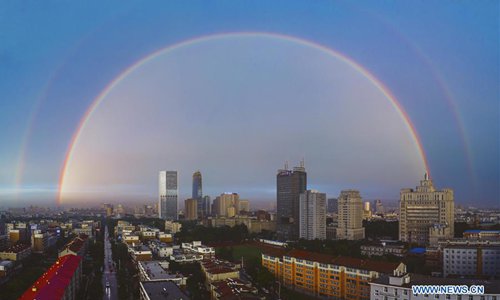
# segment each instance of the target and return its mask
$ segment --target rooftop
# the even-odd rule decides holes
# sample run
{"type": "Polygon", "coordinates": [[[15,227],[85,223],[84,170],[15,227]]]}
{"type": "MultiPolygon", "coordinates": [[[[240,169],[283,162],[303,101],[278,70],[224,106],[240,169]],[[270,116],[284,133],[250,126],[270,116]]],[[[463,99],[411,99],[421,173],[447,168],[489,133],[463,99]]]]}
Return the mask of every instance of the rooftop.
{"type": "Polygon", "coordinates": [[[59,258],[45,273],[36,280],[34,284],[30,286],[20,298],[20,300],[36,299],[39,300],[61,299],[64,295],[66,287],[70,284],[73,276],[79,265],[82,258],[79,256],[71,255],[71,254],[59,258]]]}
{"type": "Polygon", "coordinates": [[[17,244],[12,246],[11,246],[3,251],[1,252],[14,253],[18,253],[25,250],[29,248],[31,248],[31,246],[27,244],[17,244]]]}
{"type": "Polygon", "coordinates": [[[142,268],[146,274],[148,278],[148,280],[165,280],[182,277],[182,275],[181,274],[177,274],[171,273],[166,269],[162,267],[160,263],[157,261],[140,261],[139,263],[142,268]]]}
{"type": "Polygon", "coordinates": [[[148,295],[150,299],[155,299],[176,300],[184,300],[184,299],[188,300],[190,299],[175,283],[168,281],[150,281],[146,282],[140,282],[141,287],[148,295]]]}

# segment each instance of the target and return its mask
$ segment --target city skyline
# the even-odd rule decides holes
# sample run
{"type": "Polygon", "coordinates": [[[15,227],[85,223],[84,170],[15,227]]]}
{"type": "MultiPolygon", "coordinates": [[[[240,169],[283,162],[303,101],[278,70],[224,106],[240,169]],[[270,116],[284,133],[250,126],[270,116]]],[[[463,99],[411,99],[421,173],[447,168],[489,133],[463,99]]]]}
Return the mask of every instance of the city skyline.
{"type": "Polygon", "coordinates": [[[19,3],[1,3],[3,44],[0,48],[0,142],[0,206],[52,205],[75,206],[106,202],[125,203],[154,200],[157,196],[156,173],[165,168],[179,170],[180,201],[189,197],[191,173],[199,169],[203,172],[203,194],[215,196],[225,191],[234,191],[255,203],[276,202],[275,171],[286,160],[293,162],[306,158],[311,187],[334,197],[343,189],[357,189],[368,199],[398,200],[400,188],[411,188],[427,171],[438,186],[453,189],[456,203],[484,207],[498,207],[500,199],[500,157],[499,66],[498,3],[486,2],[481,5],[448,1],[406,4],[365,1],[358,3],[253,3],[199,4],[203,6],[154,2],[147,7],[131,3],[89,1],[86,5],[74,4],[21,7],[19,3]],[[35,30],[31,22],[39,23],[35,30]]]}

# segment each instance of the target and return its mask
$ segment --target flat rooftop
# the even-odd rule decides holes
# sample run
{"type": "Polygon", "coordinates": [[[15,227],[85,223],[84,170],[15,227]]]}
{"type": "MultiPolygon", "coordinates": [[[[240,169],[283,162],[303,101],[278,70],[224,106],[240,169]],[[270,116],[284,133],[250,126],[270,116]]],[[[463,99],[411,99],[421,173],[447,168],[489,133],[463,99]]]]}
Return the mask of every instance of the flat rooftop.
{"type": "Polygon", "coordinates": [[[148,295],[150,299],[178,300],[188,300],[190,299],[175,283],[168,281],[162,281],[154,282],[148,281],[150,282],[140,282],[141,287],[148,295]]]}
{"type": "Polygon", "coordinates": [[[161,266],[160,262],[156,261],[140,261],[139,263],[144,270],[144,271],[149,278],[149,280],[167,280],[176,278],[180,278],[183,276],[180,274],[170,273],[169,271],[161,266]]]}

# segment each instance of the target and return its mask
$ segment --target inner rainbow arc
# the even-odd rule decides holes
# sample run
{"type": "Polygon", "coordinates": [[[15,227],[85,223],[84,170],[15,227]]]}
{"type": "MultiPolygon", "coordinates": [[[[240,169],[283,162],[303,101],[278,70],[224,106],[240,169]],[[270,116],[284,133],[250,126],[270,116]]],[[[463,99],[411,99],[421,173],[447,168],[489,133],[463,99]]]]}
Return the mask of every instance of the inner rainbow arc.
{"type": "Polygon", "coordinates": [[[404,122],[410,134],[425,167],[424,171],[430,174],[430,170],[421,140],[416,130],[407,113],[397,99],[388,88],[369,71],[356,62],[351,58],[344,54],[323,45],[309,41],[304,39],[277,33],[257,32],[236,32],[232,33],[222,33],[192,38],[160,49],[148,55],[129,66],[107,85],[92,102],[81,119],[70,141],[60,173],[57,200],[59,206],[62,202],[62,197],[65,179],[69,163],[71,161],[74,148],[78,143],[80,135],[92,115],[100,104],[113,89],[117,85],[126,77],[144,64],[154,59],[160,55],[176,49],[210,40],[240,37],[267,37],[285,40],[314,48],[339,59],[343,61],[360,73],[376,86],[389,101],[404,122]]]}

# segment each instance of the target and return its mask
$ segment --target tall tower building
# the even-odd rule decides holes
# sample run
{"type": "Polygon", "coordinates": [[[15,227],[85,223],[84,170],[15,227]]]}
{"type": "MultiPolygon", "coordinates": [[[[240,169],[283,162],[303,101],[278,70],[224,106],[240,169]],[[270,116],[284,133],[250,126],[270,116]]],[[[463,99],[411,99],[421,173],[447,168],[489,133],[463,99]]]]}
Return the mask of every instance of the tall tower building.
{"type": "Polygon", "coordinates": [[[363,203],[359,191],[355,190],[343,190],[338,198],[338,216],[337,239],[357,240],[365,238],[365,230],[362,225],[363,215],[363,203]]]}
{"type": "Polygon", "coordinates": [[[196,220],[198,217],[197,209],[198,207],[198,201],[195,199],[191,198],[185,200],[185,219],[188,220],[196,220]]]}
{"type": "Polygon", "coordinates": [[[159,176],[159,199],[158,206],[159,218],[169,220],[176,220],[178,216],[178,196],[177,171],[160,171],[159,176]]]}
{"type": "Polygon", "coordinates": [[[299,211],[300,219],[300,223],[299,227],[300,231],[300,237],[308,240],[321,239],[326,239],[326,193],[321,193],[315,190],[308,190],[301,194],[300,195],[300,207],[299,211]]]}
{"type": "Polygon", "coordinates": [[[330,198],[326,201],[328,202],[327,207],[327,212],[330,213],[337,213],[338,211],[338,203],[337,198],[330,198]]]}
{"type": "Polygon", "coordinates": [[[375,208],[376,214],[384,214],[385,212],[383,205],[381,201],[381,199],[380,201],[379,199],[375,201],[375,208]]]}
{"type": "Polygon", "coordinates": [[[299,239],[299,227],[300,221],[299,208],[300,194],[305,192],[307,189],[307,174],[304,166],[304,162],[302,161],[299,167],[294,167],[293,170],[289,170],[287,164],[285,164],[285,168],[278,170],[277,175],[277,232],[279,237],[283,239],[299,239]]]}
{"type": "Polygon", "coordinates": [[[202,218],[202,217],[207,215],[206,210],[207,210],[204,204],[202,192],[202,176],[200,171],[197,171],[193,173],[192,180],[192,199],[195,199],[197,202],[197,207],[198,217],[202,218]]]}
{"type": "Polygon", "coordinates": [[[214,200],[215,213],[214,211],[213,214],[218,216],[233,217],[238,214],[239,204],[239,195],[236,193],[223,193],[214,200]]]}
{"type": "Polygon", "coordinates": [[[400,208],[399,237],[401,241],[424,245],[429,243],[429,235],[433,228],[437,227],[441,228],[440,238],[452,238],[454,235],[454,197],[453,190],[449,189],[436,190],[431,180],[426,173],[415,190],[407,188],[401,189],[400,196],[400,208]]]}
{"type": "Polygon", "coordinates": [[[203,206],[205,210],[205,216],[208,216],[212,214],[212,209],[211,200],[210,196],[206,195],[207,196],[204,196],[202,200],[203,202],[203,206]]]}

